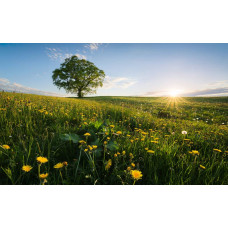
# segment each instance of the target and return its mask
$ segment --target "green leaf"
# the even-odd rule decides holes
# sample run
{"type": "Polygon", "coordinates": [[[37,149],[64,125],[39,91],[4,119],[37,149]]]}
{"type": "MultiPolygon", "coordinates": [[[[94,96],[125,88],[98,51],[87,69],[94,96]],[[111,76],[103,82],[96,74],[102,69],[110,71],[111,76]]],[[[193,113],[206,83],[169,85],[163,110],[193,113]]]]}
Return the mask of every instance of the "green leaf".
{"type": "Polygon", "coordinates": [[[114,141],[115,142],[111,141],[107,144],[107,149],[111,150],[109,151],[114,151],[118,150],[119,147],[118,144],[114,141]]]}
{"type": "Polygon", "coordinates": [[[78,143],[80,139],[81,139],[79,135],[72,133],[68,134],[64,134],[60,136],[61,140],[66,141],[72,141],[74,143],[78,143]]]}

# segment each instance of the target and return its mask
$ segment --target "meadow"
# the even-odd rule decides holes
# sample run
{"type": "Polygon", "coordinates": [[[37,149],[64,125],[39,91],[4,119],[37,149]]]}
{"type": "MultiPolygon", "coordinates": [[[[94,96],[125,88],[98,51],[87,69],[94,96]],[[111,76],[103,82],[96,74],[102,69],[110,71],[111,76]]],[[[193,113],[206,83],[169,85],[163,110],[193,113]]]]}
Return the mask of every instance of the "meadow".
{"type": "Polygon", "coordinates": [[[228,97],[196,98],[171,98],[166,97],[154,98],[128,97],[95,97],[79,99],[75,98],[64,98],[41,96],[37,95],[0,92],[0,184],[29,185],[89,184],[106,185],[195,185],[228,184],[228,171],[227,167],[228,149],[228,97]]]}

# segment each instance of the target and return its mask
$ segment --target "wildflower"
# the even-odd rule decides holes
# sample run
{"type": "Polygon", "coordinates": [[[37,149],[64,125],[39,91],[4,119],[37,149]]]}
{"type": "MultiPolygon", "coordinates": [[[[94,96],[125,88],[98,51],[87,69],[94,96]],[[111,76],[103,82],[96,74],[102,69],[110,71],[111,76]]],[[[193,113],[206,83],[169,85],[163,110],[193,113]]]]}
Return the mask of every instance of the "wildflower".
{"type": "Polygon", "coordinates": [[[138,180],[142,178],[142,176],[143,176],[141,171],[137,170],[132,170],[131,173],[132,177],[134,180],[138,180]]]}
{"type": "Polygon", "coordinates": [[[10,149],[10,146],[6,145],[4,145],[1,147],[7,150],[10,149]]]}
{"type": "Polygon", "coordinates": [[[123,150],[122,155],[125,155],[127,153],[124,151],[123,150]]]}
{"type": "Polygon", "coordinates": [[[117,155],[120,155],[119,151],[118,153],[117,151],[117,155]]]}
{"type": "Polygon", "coordinates": [[[213,149],[213,150],[219,152],[223,152],[221,150],[217,149],[213,149]]]}
{"type": "Polygon", "coordinates": [[[115,157],[119,156],[115,153],[114,156],[115,157]]]}
{"type": "Polygon", "coordinates": [[[206,169],[205,166],[201,165],[200,164],[200,168],[205,169],[206,169]]]}
{"type": "Polygon", "coordinates": [[[97,149],[97,145],[93,145],[92,147],[93,149],[97,149]]]}
{"type": "Polygon", "coordinates": [[[135,165],[134,162],[133,164],[132,162],[131,165],[134,169],[135,165]]]}
{"type": "Polygon", "coordinates": [[[110,170],[110,168],[112,164],[112,160],[110,159],[109,159],[105,167],[106,172],[109,168],[110,170]]]}
{"type": "Polygon", "coordinates": [[[89,149],[84,149],[84,152],[87,152],[88,150],[89,149]]]}
{"type": "Polygon", "coordinates": [[[110,137],[107,137],[107,140],[110,140],[110,137]]]}
{"type": "Polygon", "coordinates": [[[108,144],[107,143],[107,141],[104,141],[104,145],[108,144]]]}
{"type": "Polygon", "coordinates": [[[185,135],[187,134],[187,131],[182,131],[182,134],[185,135]]]}
{"type": "Polygon", "coordinates": [[[49,160],[45,157],[42,157],[40,156],[36,158],[37,161],[42,164],[43,163],[49,162],[47,161],[49,160]]]}
{"type": "Polygon", "coordinates": [[[156,152],[152,150],[149,150],[146,152],[154,154],[156,152]]]}
{"type": "Polygon", "coordinates": [[[92,150],[94,148],[92,146],[88,145],[89,150],[92,150]]]}
{"type": "Polygon", "coordinates": [[[115,133],[119,135],[123,133],[121,131],[117,131],[117,132],[115,133]]]}
{"type": "Polygon", "coordinates": [[[110,125],[111,128],[114,128],[116,126],[114,125],[110,125]]]}
{"type": "Polygon", "coordinates": [[[158,141],[151,141],[152,143],[156,143],[157,145],[158,141]]]}
{"type": "Polygon", "coordinates": [[[87,125],[89,123],[85,122],[84,121],[84,125],[87,125]]]}
{"type": "Polygon", "coordinates": [[[54,167],[55,169],[59,169],[63,167],[64,166],[63,163],[57,163],[54,167]]]}
{"type": "Polygon", "coordinates": [[[40,174],[39,177],[40,179],[44,179],[47,178],[48,174],[49,173],[44,173],[46,174],[40,174]]]}
{"type": "Polygon", "coordinates": [[[65,161],[61,163],[64,165],[65,166],[69,165],[68,164],[68,162],[65,161]]]}
{"type": "Polygon", "coordinates": [[[83,135],[87,137],[90,136],[92,135],[89,133],[86,133],[83,135]]]}
{"type": "Polygon", "coordinates": [[[199,155],[199,152],[195,150],[192,150],[192,151],[188,153],[195,155],[199,155]]]}
{"type": "Polygon", "coordinates": [[[145,148],[146,151],[148,151],[148,148],[145,148]]]}
{"type": "Polygon", "coordinates": [[[135,140],[130,140],[131,143],[135,142],[133,141],[135,140]]]}
{"type": "Polygon", "coordinates": [[[82,144],[86,144],[86,141],[82,140],[80,140],[79,143],[82,144]]]}
{"type": "Polygon", "coordinates": [[[130,171],[131,169],[131,167],[127,167],[127,170],[130,171]]]}
{"type": "Polygon", "coordinates": [[[127,133],[127,137],[130,137],[129,133],[128,135],[127,133]]]}
{"type": "Polygon", "coordinates": [[[184,141],[190,141],[190,139],[184,139],[184,141]]]}
{"type": "Polygon", "coordinates": [[[133,158],[133,154],[131,153],[129,154],[130,158],[133,158]]]}
{"type": "Polygon", "coordinates": [[[22,170],[26,172],[30,172],[32,168],[32,167],[28,165],[24,165],[22,168],[22,170]]]}

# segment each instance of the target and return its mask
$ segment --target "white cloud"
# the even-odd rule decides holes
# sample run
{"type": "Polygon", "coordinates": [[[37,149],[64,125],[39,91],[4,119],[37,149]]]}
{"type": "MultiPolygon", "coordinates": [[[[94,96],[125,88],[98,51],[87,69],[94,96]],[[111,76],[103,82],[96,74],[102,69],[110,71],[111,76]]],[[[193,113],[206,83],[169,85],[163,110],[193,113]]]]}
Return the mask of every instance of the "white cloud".
{"type": "Polygon", "coordinates": [[[0,84],[4,84],[5,85],[11,82],[7,79],[5,78],[0,78],[0,84]]]}
{"type": "Polygon", "coordinates": [[[74,53],[66,53],[62,51],[62,50],[58,48],[59,49],[51,48],[46,48],[46,52],[48,57],[53,60],[57,61],[61,61],[62,62],[67,58],[71,57],[72,56],[76,56],[80,59],[86,59],[86,56],[78,53],[72,54],[74,53]]]}
{"type": "Polygon", "coordinates": [[[91,51],[95,50],[99,50],[98,49],[101,44],[97,43],[91,43],[86,45],[83,47],[90,49],[91,51]]]}
{"type": "Polygon", "coordinates": [[[103,87],[101,87],[105,89],[116,88],[123,88],[121,89],[127,88],[135,84],[138,81],[133,80],[129,78],[123,77],[117,77],[113,78],[115,77],[106,76],[105,80],[103,84],[103,87]]]}
{"type": "Polygon", "coordinates": [[[8,79],[2,78],[0,78],[0,90],[2,90],[10,92],[26,93],[33,94],[41,95],[52,96],[63,97],[64,95],[56,93],[49,92],[43,91],[33,88],[27,87],[17,83],[11,83],[8,79]]]}

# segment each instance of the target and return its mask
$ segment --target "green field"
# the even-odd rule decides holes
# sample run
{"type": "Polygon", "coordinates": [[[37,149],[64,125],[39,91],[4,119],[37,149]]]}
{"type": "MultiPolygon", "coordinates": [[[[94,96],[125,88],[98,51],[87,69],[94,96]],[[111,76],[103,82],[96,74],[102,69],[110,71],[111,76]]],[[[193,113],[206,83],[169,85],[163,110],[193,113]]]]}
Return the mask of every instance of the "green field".
{"type": "Polygon", "coordinates": [[[228,149],[228,97],[202,98],[164,98],[118,97],[98,97],[78,99],[74,98],[61,98],[0,92],[0,184],[100,184],[137,185],[148,184],[152,185],[163,184],[228,184],[228,171],[227,167],[228,149]]]}

